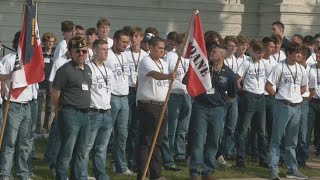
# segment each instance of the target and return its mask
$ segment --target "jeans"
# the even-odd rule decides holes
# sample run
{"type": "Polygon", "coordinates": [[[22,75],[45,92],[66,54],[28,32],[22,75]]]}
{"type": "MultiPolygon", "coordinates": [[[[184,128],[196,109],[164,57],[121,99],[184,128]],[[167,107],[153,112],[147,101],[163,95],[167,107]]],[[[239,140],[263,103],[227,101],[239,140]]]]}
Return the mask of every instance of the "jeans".
{"type": "MultiPolygon", "coordinates": [[[[308,142],[308,148],[311,142],[312,130],[312,128],[320,125],[320,99],[311,99],[311,101],[309,103],[309,115],[308,132],[307,136],[308,142]]],[[[315,145],[317,148],[317,155],[320,155],[320,145],[319,140],[317,145],[316,143],[315,145]]],[[[314,136],[319,136],[319,134],[314,134],[314,136]]],[[[316,138],[314,139],[316,140],[316,138]]]]}
{"type": "Polygon", "coordinates": [[[267,145],[269,145],[271,137],[272,131],[273,114],[273,110],[275,101],[275,98],[271,96],[267,95],[266,97],[265,95],[266,105],[266,133],[267,145]]]}
{"type": "MultiPolygon", "coordinates": [[[[248,129],[255,129],[256,134],[257,132],[258,144],[259,156],[260,162],[266,162],[267,156],[266,147],[265,128],[266,120],[265,99],[264,94],[260,94],[260,95],[247,92],[245,92],[244,99],[245,104],[244,109],[244,113],[239,125],[240,129],[239,134],[239,145],[237,153],[237,161],[245,161],[246,150],[245,143],[248,133],[248,129]]],[[[255,142],[250,142],[253,143],[255,142]]]]}
{"type": "Polygon", "coordinates": [[[41,117],[43,101],[45,101],[45,115],[43,125],[43,129],[45,129],[48,133],[49,131],[49,122],[51,118],[52,112],[51,94],[48,87],[48,89],[44,90],[42,89],[38,91],[38,106],[37,119],[36,128],[36,132],[40,134],[41,132],[41,117]]]}
{"type": "Polygon", "coordinates": [[[190,130],[192,135],[192,143],[191,152],[190,165],[189,170],[190,176],[201,176],[201,168],[203,164],[203,175],[208,176],[212,175],[215,169],[216,154],[218,150],[220,136],[223,126],[224,117],[225,113],[225,107],[223,106],[210,107],[204,106],[198,102],[196,100],[193,104],[191,118],[190,130]]]}
{"type": "Polygon", "coordinates": [[[233,149],[235,145],[235,130],[238,120],[238,98],[233,98],[232,101],[227,103],[225,107],[225,111],[226,111],[224,128],[223,139],[223,145],[224,149],[222,153],[227,156],[231,156],[232,154],[233,149]]]}
{"type": "Polygon", "coordinates": [[[0,173],[0,179],[9,178],[11,172],[11,168],[13,163],[15,148],[18,148],[16,156],[17,160],[15,163],[17,168],[17,172],[16,174],[19,179],[25,180],[29,178],[28,159],[31,149],[30,136],[31,138],[30,129],[31,117],[31,113],[30,104],[24,105],[18,103],[10,102],[10,106],[8,114],[4,136],[1,150],[0,173]]]}
{"type": "Polygon", "coordinates": [[[74,167],[73,172],[76,179],[81,180],[87,180],[87,166],[86,162],[87,145],[89,141],[90,126],[88,112],[81,111],[78,109],[68,106],[64,106],[61,110],[59,114],[59,124],[61,141],[61,145],[59,153],[57,158],[56,175],[56,180],[66,180],[67,178],[69,164],[74,151],[77,154],[74,154],[75,159],[74,164],[71,164],[71,167],[74,167]]]}
{"type": "MultiPolygon", "coordinates": [[[[139,103],[137,107],[137,111],[139,120],[140,121],[139,125],[140,137],[137,156],[138,164],[138,172],[137,179],[140,180],[142,176],[148,157],[154,134],[157,126],[159,122],[159,118],[162,110],[162,105],[151,104],[145,103],[139,103]]],[[[167,116],[166,111],[161,124],[161,125],[152,156],[150,163],[149,169],[150,175],[150,179],[155,179],[161,177],[161,173],[162,169],[161,164],[161,154],[160,150],[163,140],[165,133],[165,129],[167,122],[167,116]]]]}
{"type": "Polygon", "coordinates": [[[87,145],[86,162],[87,160],[86,165],[88,165],[89,159],[89,154],[92,149],[93,155],[93,170],[96,180],[108,180],[109,178],[106,173],[106,159],[107,147],[112,129],[113,124],[112,123],[112,119],[110,110],[107,110],[109,111],[103,113],[95,112],[91,112],[89,113],[90,125],[90,132],[89,141],[87,145]]]}
{"type": "Polygon", "coordinates": [[[129,107],[129,120],[128,124],[129,129],[127,142],[128,162],[129,166],[134,169],[138,168],[137,167],[137,161],[136,157],[137,151],[137,147],[139,143],[139,129],[138,131],[139,125],[139,121],[137,117],[136,110],[136,92],[134,87],[129,87],[129,93],[128,97],[129,107]]]}
{"type": "Polygon", "coordinates": [[[126,150],[126,142],[128,134],[128,125],[129,111],[128,98],[127,96],[123,96],[121,97],[112,95],[111,100],[111,112],[114,125],[113,130],[114,134],[113,138],[112,155],[115,165],[116,171],[118,173],[126,172],[124,171],[128,170],[126,159],[125,148],[126,150]]]}
{"type": "Polygon", "coordinates": [[[47,149],[46,153],[47,155],[46,160],[49,162],[51,170],[56,168],[57,160],[58,153],[61,146],[60,131],[59,125],[57,117],[55,117],[52,122],[49,134],[47,145],[47,149]]]}
{"type": "Polygon", "coordinates": [[[190,118],[191,114],[191,98],[189,95],[171,94],[170,97],[168,104],[168,138],[171,151],[176,153],[177,159],[185,159],[186,153],[185,145],[185,141],[186,135],[188,131],[190,118]]]}
{"type": "Polygon", "coordinates": [[[35,158],[35,141],[33,135],[35,133],[37,120],[37,113],[38,109],[37,100],[34,100],[30,102],[31,114],[30,131],[31,136],[30,141],[32,148],[29,156],[28,159],[29,173],[31,177],[32,174],[32,160],[34,156],[35,158]]]}
{"type": "Polygon", "coordinates": [[[170,148],[170,146],[168,136],[168,123],[165,128],[165,134],[163,138],[163,142],[161,146],[161,148],[162,162],[164,166],[168,166],[169,167],[175,165],[175,164],[172,152],[170,148]]]}
{"type": "Polygon", "coordinates": [[[303,100],[301,104],[301,113],[299,131],[298,137],[297,152],[297,160],[299,165],[303,165],[306,163],[308,156],[308,146],[307,139],[308,123],[309,105],[308,100],[303,100]]]}
{"type": "Polygon", "coordinates": [[[285,159],[288,170],[288,172],[292,172],[297,169],[296,152],[295,150],[297,145],[298,138],[298,134],[300,121],[301,109],[300,105],[294,107],[286,105],[278,100],[277,99],[274,106],[273,115],[273,119],[274,119],[272,128],[272,132],[269,150],[269,166],[271,173],[278,173],[279,171],[278,165],[280,156],[280,150],[279,148],[283,134],[285,138],[285,159]]]}

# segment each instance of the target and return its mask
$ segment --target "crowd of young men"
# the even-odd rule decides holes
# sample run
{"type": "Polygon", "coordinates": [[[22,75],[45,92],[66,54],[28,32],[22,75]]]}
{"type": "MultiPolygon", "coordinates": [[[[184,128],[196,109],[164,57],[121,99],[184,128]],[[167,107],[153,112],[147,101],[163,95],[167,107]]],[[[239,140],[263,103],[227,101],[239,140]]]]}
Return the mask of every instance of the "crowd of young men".
{"type": "MultiPolygon", "coordinates": [[[[314,144],[317,149],[317,155],[320,156],[319,122],[320,116],[320,34],[309,36],[294,35],[290,42],[284,35],[284,25],[280,22],[272,23],[272,35],[259,39],[248,40],[245,36],[227,36],[223,39],[218,32],[208,31],[204,34],[212,86],[207,92],[195,97],[190,97],[186,88],[189,60],[182,57],[176,73],[174,71],[184,39],[185,34],[174,32],[168,33],[164,41],[155,27],[148,27],[144,32],[141,28],[127,26],[120,30],[115,31],[113,38],[109,38],[110,26],[109,18],[100,18],[95,27],[85,29],[69,20],[63,21],[61,25],[63,40],[56,45],[56,37],[52,32],[44,33],[42,38],[45,69],[45,80],[37,84],[29,85],[17,99],[10,97],[9,111],[1,150],[0,167],[0,179],[9,179],[12,174],[12,167],[15,166],[15,176],[20,179],[32,179],[32,162],[34,158],[34,144],[39,135],[49,133],[44,159],[49,165],[51,173],[59,180],[74,179],[90,179],[88,172],[88,162],[92,159],[94,179],[104,180],[109,178],[106,172],[107,150],[112,153],[112,169],[117,175],[135,176],[142,178],[152,141],[160,116],[170,81],[174,80],[167,109],[164,116],[149,167],[149,179],[165,179],[161,174],[162,168],[179,173],[183,170],[174,163],[185,162],[190,158],[189,169],[190,179],[212,179],[217,166],[228,167],[232,166],[227,160],[236,160],[236,167],[245,167],[247,153],[259,161],[258,165],[269,169],[269,175],[272,180],[280,179],[278,165],[280,161],[287,165],[287,178],[308,179],[298,170],[298,166],[305,169],[311,143],[312,132],[314,132],[314,144]],[[44,123],[41,123],[41,113],[44,100],[46,101],[44,123]],[[51,103],[56,111],[50,127],[52,109],[51,103]]],[[[13,52],[2,58],[0,65],[0,78],[4,83],[4,101],[8,100],[8,93],[11,75],[17,55],[13,52]]],[[[20,32],[16,32],[13,42],[13,49],[17,49],[20,32]]]]}

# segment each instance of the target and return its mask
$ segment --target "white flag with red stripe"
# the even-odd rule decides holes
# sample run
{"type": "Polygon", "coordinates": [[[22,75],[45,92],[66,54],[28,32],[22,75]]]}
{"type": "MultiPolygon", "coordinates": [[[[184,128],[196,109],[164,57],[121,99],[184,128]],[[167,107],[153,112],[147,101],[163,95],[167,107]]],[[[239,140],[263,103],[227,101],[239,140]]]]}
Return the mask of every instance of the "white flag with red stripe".
{"type": "Polygon", "coordinates": [[[17,56],[14,67],[12,77],[12,97],[16,99],[23,91],[28,85],[40,82],[44,80],[44,63],[38,25],[37,16],[37,3],[32,0],[26,0],[24,7],[24,12],[22,29],[20,37],[19,44],[17,51],[17,56]]]}
{"type": "Polygon", "coordinates": [[[192,96],[197,96],[204,93],[212,87],[210,74],[208,60],[205,45],[203,33],[199,14],[198,13],[192,18],[191,25],[189,31],[189,35],[187,38],[185,49],[182,56],[186,58],[190,59],[189,70],[187,74],[188,79],[187,86],[188,93],[192,96]]]}

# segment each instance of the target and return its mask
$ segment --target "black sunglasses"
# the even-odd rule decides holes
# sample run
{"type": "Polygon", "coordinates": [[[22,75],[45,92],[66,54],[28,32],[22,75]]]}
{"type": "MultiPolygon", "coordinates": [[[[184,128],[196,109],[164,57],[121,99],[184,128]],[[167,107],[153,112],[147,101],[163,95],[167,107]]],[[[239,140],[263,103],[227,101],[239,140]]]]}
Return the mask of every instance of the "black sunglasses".
{"type": "Polygon", "coordinates": [[[77,49],[76,52],[78,55],[81,51],[83,54],[87,54],[87,50],[83,50],[77,49]]]}

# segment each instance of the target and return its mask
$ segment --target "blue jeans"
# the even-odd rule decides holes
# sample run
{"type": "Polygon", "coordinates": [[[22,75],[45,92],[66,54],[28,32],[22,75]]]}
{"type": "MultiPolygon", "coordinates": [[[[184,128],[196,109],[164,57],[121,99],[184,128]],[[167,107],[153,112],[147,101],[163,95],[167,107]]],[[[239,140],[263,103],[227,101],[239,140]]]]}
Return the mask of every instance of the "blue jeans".
{"type": "Polygon", "coordinates": [[[162,141],[161,148],[162,162],[164,166],[170,166],[168,167],[175,165],[173,155],[171,150],[170,147],[168,136],[168,124],[165,124],[165,133],[163,139],[163,143],[162,141]]]}
{"type": "Polygon", "coordinates": [[[125,152],[126,146],[126,142],[128,134],[128,125],[129,111],[128,98],[127,96],[123,96],[121,97],[112,95],[111,100],[111,111],[112,117],[114,124],[114,128],[113,130],[114,134],[113,138],[112,155],[114,162],[115,162],[116,172],[119,173],[125,172],[128,169],[126,161],[126,156],[125,152]]]}
{"type": "Polygon", "coordinates": [[[191,114],[191,109],[192,105],[191,102],[191,98],[190,96],[186,94],[187,95],[174,94],[172,93],[169,100],[168,105],[168,138],[171,151],[172,152],[176,153],[177,159],[185,159],[186,153],[185,144],[185,140],[187,132],[189,127],[189,123],[191,114]]]}
{"type": "Polygon", "coordinates": [[[136,92],[134,87],[130,87],[129,90],[128,100],[129,106],[129,120],[128,124],[129,128],[127,143],[127,145],[128,151],[127,149],[128,155],[128,163],[131,168],[136,169],[137,167],[137,153],[139,141],[139,129],[138,131],[139,125],[139,121],[137,117],[136,110],[136,92]]]}
{"type": "Polygon", "coordinates": [[[45,90],[43,89],[42,89],[38,91],[38,107],[39,111],[37,112],[37,116],[36,131],[37,133],[41,133],[41,119],[42,107],[44,100],[45,102],[45,115],[43,124],[43,128],[47,130],[48,133],[49,131],[49,120],[50,122],[52,112],[51,94],[49,91],[49,88],[45,90]]]}
{"type": "Polygon", "coordinates": [[[58,121],[57,117],[55,117],[52,122],[48,139],[47,146],[47,152],[46,150],[47,157],[45,157],[45,161],[46,160],[49,162],[51,170],[56,168],[57,161],[57,157],[61,146],[60,134],[60,130],[58,121]]]}
{"type": "Polygon", "coordinates": [[[16,147],[18,148],[17,153],[17,160],[16,164],[17,170],[17,175],[19,179],[25,180],[29,178],[28,159],[31,149],[30,137],[31,137],[30,133],[31,113],[30,104],[26,105],[22,105],[14,102],[10,102],[10,106],[8,114],[4,136],[1,150],[0,173],[0,177],[1,179],[5,178],[9,178],[11,172],[11,168],[13,163],[15,148],[16,147]]]}
{"type": "MultiPolygon", "coordinates": [[[[315,99],[313,97],[309,103],[309,114],[308,131],[307,137],[308,141],[308,148],[311,142],[312,131],[313,127],[319,126],[320,124],[320,99],[315,99]]],[[[315,144],[315,145],[317,148],[317,155],[320,155],[320,144],[315,144]]],[[[318,136],[320,134],[314,134],[314,136],[318,136]]],[[[314,139],[316,140],[316,138],[314,139]]],[[[314,141],[316,142],[318,141],[314,141]]]]}
{"type": "Polygon", "coordinates": [[[233,98],[232,101],[227,103],[225,107],[225,111],[226,111],[224,128],[223,139],[223,144],[224,150],[220,153],[222,153],[227,156],[232,154],[233,149],[235,144],[235,128],[237,124],[238,120],[238,98],[233,98]]]}
{"type": "Polygon", "coordinates": [[[279,148],[283,134],[285,138],[285,159],[287,167],[289,172],[291,172],[297,169],[296,152],[295,150],[297,145],[298,138],[298,134],[300,121],[301,109],[300,105],[293,107],[286,105],[278,100],[277,99],[274,106],[273,115],[273,119],[274,119],[272,128],[272,132],[269,150],[269,168],[272,173],[278,173],[279,171],[278,165],[280,156],[280,148],[279,148]]]}
{"type": "Polygon", "coordinates": [[[109,111],[103,113],[95,112],[91,112],[89,113],[90,125],[90,133],[89,142],[87,145],[86,161],[87,161],[86,165],[88,165],[89,157],[89,153],[92,149],[93,155],[93,170],[96,180],[108,180],[109,178],[107,174],[105,169],[106,167],[106,159],[107,147],[112,130],[112,119],[110,110],[107,110],[109,111]]]}
{"type": "Polygon", "coordinates": [[[271,137],[272,131],[273,114],[273,110],[275,101],[275,98],[271,96],[267,95],[266,97],[265,95],[266,105],[266,133],[267,145],[269,145],[271,137]]]}
{"type": "Polygon", "coordinates": [[[59,114],[59,124],[61,141],[61,145],[59,153],[57,158],[56,175],[57,180],[67,180],[68,170],[69,164],[72,157],[73,152],[75,152],[75,160],[74,164],[71,164],[71,167],[74,167],[73,171],[76,179],[81,180],[87,180],[87,166],[86,162],[87,145],[89,141],[90,126],[88,112],[84,112],[69,106],[64,106],[59,114]]]}
{"type": "Polygon", "coordinates": [[[193,104],[191,118],[190,129],[192,137],[191,157],[189,170],[190,176],[201,176],[201,168],[203,164],[203,175],[208,176],[212,175],[215,169],[215,157],[218,150],[220,136],[223,125],[224,118],[225,112],[225,106],[207,107],[196,101],[193,104]],[[206,145],[204,149],[205,143],[206,145]]]}
{"type": "Polygon", "coordinates": [[[35,133],[36,129],[37,117],[36,117],[38,110],[37,100],[34,100],[30,102],[31,111],[31,115],[30,132],[31,136],[30,141],[32,148],[29,156],[28,159],[29,173],[31,177],[32,174],[32,158],[35,157],[35,143],[33,135],[35,133]]]}
{"type": "Polygon", "coordinates": [[[298,137],[297,152],[297,160],[299,165],[303,165],[306,163],[308,156],[308,146],[307,139],[308,123],[309,105],[308,100],[303,100],[301,104],[301,113],[299,131],[298,137]]]}
{"type": "MultiPolygon", "coordinates": [[[[257,134],[258,139],[259,155],[260,162],[265,162],[267,158],[266,147],[265,129],[266,121],[266,120],[265,98],[264,94],[260,94],[260,95],[247,92],[245,92],[244,97],[244,103],[245,101],[243,117],[241,119],[239,126],[240,129],[239,134],[239,145],[237,153],[237,161],[245,161],[246,149],[245,144],[248,132],[248,129],[254,129],[257,134]]],[[[256,142],[252,142],[250,143],[254,143],[256,142]]]]}

